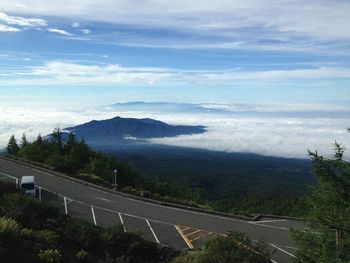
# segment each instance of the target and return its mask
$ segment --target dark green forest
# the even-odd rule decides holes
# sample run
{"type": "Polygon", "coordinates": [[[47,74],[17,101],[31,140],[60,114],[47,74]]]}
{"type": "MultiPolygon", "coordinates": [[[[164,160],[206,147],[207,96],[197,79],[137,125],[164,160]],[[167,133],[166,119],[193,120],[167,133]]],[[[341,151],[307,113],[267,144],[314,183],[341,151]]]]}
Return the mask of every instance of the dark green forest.
{"type": "Polygon", "coordinates": [[[140,170],[144,176],[153,180],[165,181],[178,186],[198,191],[203,199],[207,200],[208,204],[216,210],[241,214],[250,214],[263,213],[283,215],[300,216],[306,213],[305,199],[314,184],[314,179],[311,172],[310,160],[304,159],[292,159],[262,156],[251,154],[217,152],[195,149],[176,147],[152,145],[141,147],[107,151],[112,155],[118,156],[140,170]]]}
{"type": "Polygon", "coordinates": [[[115,179],[113,170],[117,169],[117,187],[118,189],[129,193],[162,200],[175,202],[183,204],[209,208],[206,204],[205,200],[200,198],[198,192],[182,187],[177,187],[164,181],[152,180],[144,176],[125,161],[121,161],[117,157],[94,150],[82,139],[78,141],[73,133],[69,133],[66,139],[60,129],[55,129],[49,137],[44,139],[39,134],[36,140],[32,142],[27,141],[24,133],[21,139],[19,144],[13,135],[8,142],[7,151],[11,156],[44,164],[51,167],[55,170],[86,181],[108,187],[113,188],[115,179]]]}
{"type": "Polygon", "coordinates": [[[110,188],[114,188],[114,179],[113,170],[118,169],[117,183],[118,189],[130,193],[156,199],[237,214],[252,215],[261,213],[302,217],[308,208],[305,204],[305,200],[314,181],[311,173],[310,162],[305,160],[265,157],[249,154],[232,154],[174,147],[146,146],[117,151],[97,151],[88,146],[84,139],[78,140],[72,132],[66,136],[56,128],[49,138],[44,139],[39,135],[34,142],[28,142],[24,133],[19,144],[13,135],[10,139],[6,151],[13,156],[44,164],[68,175],[110,188]]]}

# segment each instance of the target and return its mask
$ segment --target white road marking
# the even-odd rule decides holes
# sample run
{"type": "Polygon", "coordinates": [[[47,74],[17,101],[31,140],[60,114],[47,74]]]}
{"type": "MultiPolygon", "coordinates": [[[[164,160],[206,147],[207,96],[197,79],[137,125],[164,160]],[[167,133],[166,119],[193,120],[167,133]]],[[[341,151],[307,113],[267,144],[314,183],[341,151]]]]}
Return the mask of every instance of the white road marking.
{"type": "Polygon", "coordinates": [[[114,203],[114,202],[105,198],[99,197],[94,196],[96,197],[94,198],[107,202],[114,203]]]}
{"type": "Polygon", "coordinates": [[[124,232],[126,232],[127,231],[122,217],[121,213],[118,212],[121,223],[123,227],[124,232]]]}
{"type": "Polygon", "coordinates": [[[147,219],[146,220],[147,224],[149,227],[155,239],[158,244],[160,243],[152,227],[147,219]]]}
{"type": "Polygon", "coordinates": [[[266,227],[268,228],[272,228],[277,229],[290,231],[290,229],[285,227],[281,227],[268,225],[264,224],[259,224],[253,223],[249,221],[248,223],[253,225],[266,227]]]}
{"type": "Polygon", "coordinates": [[[0,174],[4,175],[5,176],[9,177],[15,180],[18,178],[16,177],[15,177],[6,173],[0,172],[0,174]]]}
{"type": "Polygon", "coordinates": [[[95,226],[97,226],[97,224],[94,210],[93,206],[91,204],[91,209],[93,220],[95,226]]]}
{"type": "Polygon", "coordinates": [[[249,221],[249,223],[253,223],[257,224],[262,223],[279,222],[284,222],[288,220],[285,219],[278,219],[274,220],[269,220],[255,221],[249,221]]]}
{"type": "Polygon", "coordinates": [[[67,201],[65,196],[64,199],[64,204],[65,210],[65,214],[68,214],[67,201]]]}
{"type": "Polygon", "coordinates": [[[274,244],[270,243],[266,243],[273,247],[281,251],[290,256],[294,258],[296,258],[296,256],[279,247],[274,244]]]}

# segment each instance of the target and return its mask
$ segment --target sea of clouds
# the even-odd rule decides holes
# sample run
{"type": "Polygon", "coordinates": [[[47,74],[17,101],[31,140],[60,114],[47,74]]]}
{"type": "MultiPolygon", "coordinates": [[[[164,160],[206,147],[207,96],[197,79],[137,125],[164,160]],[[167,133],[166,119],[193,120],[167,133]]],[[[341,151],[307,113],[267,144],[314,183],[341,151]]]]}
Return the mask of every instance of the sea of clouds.
{"type": "MultiPolygon", "coordinates": [[[[90,109],[74,110],[53,110],[14,108],[0,108],[0,148],[5,148],[9,138],[13,133],[20,142],[22,133],[26,133],[28,140],[34,140],[39,132],[43,135],[49,134],[56,127],[62,128],[84,123],[93,120],[101,120],[111,118],[116,116],[142,118],[154,118],[171,124],[194,125],[203,125],[207,127],[207,132],[202,134],[180,136],[169,138],[152,139],[147,142],[151,143],[181,146],[228,152],[245,152],[271,156],[302,158],[308,158],[306,150],[317,151],[321,154],[328,156],[332,156],[335,141],[341,142],[346,146],[350,146],[350,133],[346,130],[350,125],[349,111],[343,109],[339,110],[339,118],[335,117],[338,109],[329,109],[329,111],[321,111],[306,107],[281,110],[277,107],[269,105],[264,106],[215,104],[205,104],[202,111],[188,113],[179,111],[167,112],[149,110],[145,111],[126,108],[122,110],[108,107],[102,107],[90,109]],[[223,110],[219,112],[206,111],[208,108],[223,110]],[[268,116],[261,114],[269,112],[268,116]],[[313,111],[316,117],[312,118],[313,111]]],[[[346,152],[345,158],[349,158],[350,154],[346,152]]]]}

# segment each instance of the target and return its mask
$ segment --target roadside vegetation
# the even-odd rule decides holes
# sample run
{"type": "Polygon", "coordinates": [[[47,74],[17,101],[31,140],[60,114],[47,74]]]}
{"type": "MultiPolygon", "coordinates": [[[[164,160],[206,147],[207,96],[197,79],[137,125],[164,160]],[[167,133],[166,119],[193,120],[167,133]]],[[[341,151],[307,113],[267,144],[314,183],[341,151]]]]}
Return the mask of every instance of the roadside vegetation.
{"type": "Polygon", "coordinates": [[[350,262],[350,167],[350,163],[344,159],[344,147],[336,142],[334,157],[330,159],[322,157],[316,152],[310,152],[313,168],[313,174],[317,180],[317,184],[314,189],[311,195],[307,200],[307,206],[310,208],[306,216],[307,224],[308,228],[301,230],[293,230],[292,234],[299,248],[295,262],[308,262],[312,263],[325,262],[335,263],[350,262]]]}
{"type": "Polygon", "coordinates": [[[164,262],[183,263],[215,263],[226,262],[239,263],[243,262],[260,263],[268,262],[269,256],[263,243],[252,245],[250,240],[245,235],[234,232],[228,233],[227,237],[218,237],[208,241],[202,251],[185,252],[181,253],[166,247],[161,247],[154,243],[145,240],[136,233],[124,232],[121,224],[106,228],[95,226],[88,222],[65,215],[56,207],[20,193],[16,190],[13,184],[0,183],[0,254],[1,262],[7,263],[12,262],[24,263],[31,262],[59,263],[63,262],[132,263],[160,263],[164,262]]]}
{"type": "Polygon", "coordinates": [[[263,243],[252,244],[251,240],[245,235],[241,233],[235,232],[229,232],[226,237],[220,236],[212,239],[207,242],[201,252],[195,253],[185,253],[181,255],[174,259],[173,263],[229,263],[227,262],[233,263],[237,262],[242,263],[270,263],[270,254],[267,252],[266,245],[263,243]]]}
{"type": "Polygon", "coordinates": [[[168,262],[177,254],[169,248],[160,248],[154,243],[142,239],[138,234],[124,232],[122,226],[116,225],[105,229],[100,227],[95,226],[86,221],[76,219],[62,213],[58,208],[22,194],[16,191],[13,184],[8,184],[0,183],[0,254],[1,262],[16,262],[20,263],[35,262],[96,262],[100,263],[119,262],[127,263],[152,262],[168,262]]]}
{"type": "Polygon", "coordinates": [[[96,151],[90,148],[83,139],[77,140],[73,133],[65,134],[58,128],[53,131],[49,138],[43,139],[40,134],[35,141],[31,142],[27,141],[24,133],[19,144],[14,136],[11,137],[7,146],[7,153],[11,156],[47,165],[55,170],[92,183],[111,188],[114,188],[114,178],[113,170],[117,168],[117,185],[119,190],[133,194],[155,199],[211,209],[204,200],[200,198],[199,192],[171,185],[167,182],[153,181],[143,176],[125,161],[120,161],[115,157],[111,155],[96,151]]]}

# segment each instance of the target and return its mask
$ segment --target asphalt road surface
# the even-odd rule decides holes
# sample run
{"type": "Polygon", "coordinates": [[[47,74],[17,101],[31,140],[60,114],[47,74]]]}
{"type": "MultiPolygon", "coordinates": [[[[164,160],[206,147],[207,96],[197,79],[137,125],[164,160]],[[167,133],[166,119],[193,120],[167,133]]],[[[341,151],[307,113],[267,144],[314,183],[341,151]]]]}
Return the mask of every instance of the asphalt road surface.
{"type": "Polygon", "coordinates": [[[35,176],[36,183],[40,188],[39,198],[59,205],[64,212],[75,217],[86,219],[92,223],[101,226],[109,226],[113,224],[122,224],[125,231],[137,231],[145,238],[151,241],[177,249],[189,249],[202,246],[204,242],[214,236],[223,235],[230,230],[234,230],[247,233],[253,241],[261,240],[265,241],[273,253],[272,257],[274,262],[290,262],[295,255],[296,249],[290,237],[289,231],[290,227],[302,227],[303,223],[299,221],[271,218],[263,218],[258,221],[249,221],[179,209],[141,201],[87,186],[52,174],[52,173],[0,158],[0,180],[8,180],[8,178],[19,178],[26,175],[31,175],[35,176]]]}

